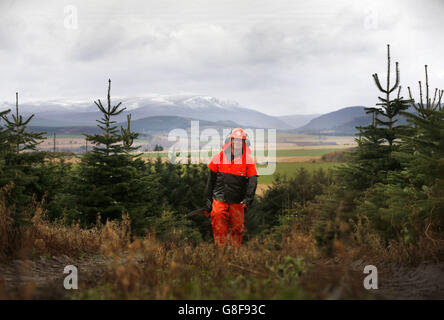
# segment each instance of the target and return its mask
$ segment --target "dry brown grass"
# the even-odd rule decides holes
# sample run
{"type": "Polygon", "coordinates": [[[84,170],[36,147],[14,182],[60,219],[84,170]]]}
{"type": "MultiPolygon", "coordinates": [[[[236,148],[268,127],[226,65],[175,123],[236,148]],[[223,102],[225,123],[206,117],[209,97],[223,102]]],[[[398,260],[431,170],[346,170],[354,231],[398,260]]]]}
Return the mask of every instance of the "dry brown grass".
{"type": "Polygon", "coordinates": [[[257,185],[256,194],[259,196],[263,196],[270,186],[272,186],[272,184],[259,184],[257,185]]]}
{"type": "Polygon", "coordinates": [[[13,208],[9,208],[6,201],[6,197],[11,191],[13,187],[13,183],[7,185],[0,189],[0,259],[4,257],[12,254],[15,250],[21,246],[22,240],[21,230],[15,226],[15,218],[13,215],[13,208]]]}
{"type": "Polygon", "coordinates": [[[416,242],[407,244],[394,240],[387,244],[384,244],[376,235],[368,235],[369,240],[366,244],[356,245],[352,251],[355,257],[382,263],[387,264],[393,263],[398,264],[402,264],[417,265],[425,261],[442,261],[444,257],[444,244],[443,240],[439,240],[431,239],[425,236],[420,237],[416,242]]]}
{"type": "Polygon", "coordinates": [[[71,157],[67,157],[63,158],[63,160],[56,158],[52,161],[59,163],[63,161],[65,163],[73,164],[77,164],[81,162],[81,158],[77,156],[73,156],[71,157]]]}
{"type": "MultiPolygon", "coordinates": [[[[108,222],[104,225],[99,223],[92,229],[83,229],[78,225],[67,226],[47,221],[39,203],[34,203],[29,206],[30,223],[19,228],[13,227],[12,209],[6,206],[5,199],[10,185],[0,191],[0,253],[5,260],[14,257],[30,259],[43,255],[76,257],[83,255],[108,257],[103,273],[99,278],[84,277],[89,281],[80,281],[80,289],[73,297],[83,299],[282,299],[316,298],[323,299],[356,298],[369,298],[369,293],[362,288],[362,270],[353,270],[352,265],[358,260],[372,264],[385,263],[399,263],[407,261],[420,261],[434,257],[438,260],[443,250],[442,242],[432,237],[421,238],[417,243],[408,246],[395,242],[386,247],[375,236],[367,235],[367,244],[338,241],[334,244],[334,257],[323,256],[318,250],[310,230],[310,221],[300,221],[281,230],[279,242],[272,233],[263,239],[254,238],[239,248],[235,247],[216,248],[212,243],[193,244],[179,241],[161,241],[150,233],[143,238],[130,239],[130,220],[124,215],[121,221],[108,222]]],[[[28,282],[15,297],[24,298],[33,297],[34,284],[28,282]]],[[[0,277],[0,299],[11,297],[0,277]]]]}
{"type": "MultiPolygon", "coordinates": [[[[157,159],[157,157],[143,156],[142,156],[139,158],[146,162],[155,162],[157,159]]],[[[167,157],[161,157],[162,164],[163,163],[169,162],[169,158],[167,157]]]]}
{"type": "Polygon", "coordinates": [[[102,283],[80,291],[79,298],[92,298],[103,297],[113,299],[226,299],[244,299],[303,298],[304,294],[298,286],[298,281],[308,261],[315,258],[317,254],[314,241],[311,236],[298,233],[295,230],[285,235],[278,251],[271,236],[264,240],[254,239],[240,247],[217,248],[211,243],[203,243],[196,246],[188,243],[183,243],[159,241],[151,234],[142,239],[131,242],[125,255],[115,254],[113,248],[107,251],[115,260],[110,264],[102,283]]]}
{"type": "Polygon", "coordinates": [[[5,198],[12,188],[12,185],[7,185],[0,190],[0,260],[7,260],[12,257],[25,257],[43,255],[65,255],[75,257],[80,255],[101,253],[111,247],[115,250],[118,248],[121,250],[125,250],[129,242],[130,227],[129,218],[123,214],[122,221],[109,221],[104,225],[97,223],[94,228],[86,229],[80,227],[78,223],[68,226],[61,223],[51,222],[47,220],[42,209],[42,204],[35,201],[28,206],[24,223],[21,225],[14,225],[14,208],[9,208],[6,204],[5,198]]]}
{"type": "Polygon", "coordinates": [[[249,241],[239,248],[235,247],[217,248],[208,242],[195,246],[185,243],[159,241],[152,235],[134,241],[129,245],[127,254],[116,259],[111,263],[102,282],[90,287],[84,288],[76,298],[137,299],[305,299],[337,299],[360,298],[365,299],[374,297],[362,285],[363,275],[361,269],[355,270],[351,267],[356,260],[361,258],[359,249],[345,246],[339,242],[335,245],[336,253],[334,257],[323,257],[317,249],[312,235],[304,231],[300,224],[285,229],[279,242],[271,235],[262,240],[255,238],[249,241]]]}
{"type": "MultiPolygon", "coordinates": [[[[176,241],[159,241],[152,233],[143,238],[130,240],[129,218],[125,217],[121,221],[99,225],[90,230],[84,230],[75,225],[70,227],[55,226],[48,223],[37,214],[33,220],[33,225],[25,235],[26,242],[33,243],[39,254],[46,252],[57,254],[70,252],[74,256],[79,253],[100,254],[108,257],[103,275],[99,278],[80,283],[80,290],[74,294],[74,298],[85,299],[293,299],[306,298],[323,299],[372,298],[368,291],[364,290],[362,284],[363,277],[361,269],[355,271],[352,267],[357,260],[372,264],[399,262],[421,253],[424,257],[436,254],[438,246],[431,247],[428,239],[423,239],[414,246],[403,248],[394,243],[387,247],[378,244],[377,240],[368,246],[351,245],[340,241],[336,241],[334,257],[323,256],[317,249],[313,236],[307,232],[308,228],[302,222],[283,229],[280,242],[271,234],[263,239],[254,238],[239,248],[235,247],[216,248],[212,243],[202,243],[198,245],[176,241]]],[[[24,286],[18,297],[33,297],[34,286],[24,286]]],[[[0,278],[0,298],[8,298],[8,292],[3,291],[0,278]]]]}
{"type": "MultiPolygon", "coordinates": [[[[289,156],[287,157],[277,157],[276,159],[278,163],[291,162],[309,162],[318,161],[322,158],[319,156],[289,156]]],[[[260,160],[257,160],[258,162],[262,159],[258,159],[260,160]]],[[[267,160],[265,159],[263,159],[263,160],[267,160]]]]}

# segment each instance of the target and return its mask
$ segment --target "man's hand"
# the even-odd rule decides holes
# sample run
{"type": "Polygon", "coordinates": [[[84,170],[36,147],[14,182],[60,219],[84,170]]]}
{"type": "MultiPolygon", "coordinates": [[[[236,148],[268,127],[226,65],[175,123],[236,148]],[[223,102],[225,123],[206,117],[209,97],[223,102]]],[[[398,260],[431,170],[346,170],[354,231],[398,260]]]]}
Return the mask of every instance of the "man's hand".
{"type": "Polygon", "coordinates": [[[246,199],[245,201],[244,199],[241,203],[242,208],[247,208],[248,206],[246,199]]]}
{"type": "Polygon", "coordinates": [[[206,202],[206,207],[205,209],[209,214],[212,210],[212,201],[213,203],[212,199],[207,199],[206,202]]]}
{"type": "Polygon", "coordinates": [[[255,175],[248,178],[248,182],[246,191],[245,198],[240,202],[244,204],[243,207],[244,208],[246,209],[250,207],[252,204],[254,200],[254,196],[256,189],[257,185],[257,181],[258,177],[259,176],[255,175]]]}

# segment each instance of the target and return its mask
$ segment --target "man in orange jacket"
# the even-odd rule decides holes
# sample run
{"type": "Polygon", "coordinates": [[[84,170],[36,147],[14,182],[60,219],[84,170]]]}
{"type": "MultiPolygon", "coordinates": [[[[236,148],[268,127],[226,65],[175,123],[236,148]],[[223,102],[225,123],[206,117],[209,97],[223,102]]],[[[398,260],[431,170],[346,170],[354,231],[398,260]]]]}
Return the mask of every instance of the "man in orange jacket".
{"type": "Polygon", "coordinates": [[[226,243],[240,246],[242,241],[242,237],[244,230],[244,210],[252,204],[257,185],[257,180],[258,176],[256,166],[251,155],[250,143],[244,130],[240,128],[235,128],[226,139],[221,151],[213,157],[208,165],[210,172],[207,184],[207,208],[210,212],[214,239],[216,246],[223,247],[226,243]]]}

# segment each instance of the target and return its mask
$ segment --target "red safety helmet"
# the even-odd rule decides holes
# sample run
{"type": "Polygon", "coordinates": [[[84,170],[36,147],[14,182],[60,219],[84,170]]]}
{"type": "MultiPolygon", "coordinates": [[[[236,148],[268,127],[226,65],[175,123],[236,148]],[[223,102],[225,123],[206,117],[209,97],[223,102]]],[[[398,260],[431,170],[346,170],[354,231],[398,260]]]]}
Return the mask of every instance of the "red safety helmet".
{"type": "Polygon", "coordinates": [[[232,130],[230,136],[232,138],[243,139],[247,139],[247,136],[244,130],[240,128],[236,128],[232,130]]]}
{"type": "Polygon", "coordinates": [[[247,146],[250,146],[250,142],[248,137],[245,131],[241,128],[236,128],[231,131],[231,132],[227,137],[225,141],[225,145],[226,144],[228,143],[230,138],[233,139],[241,139],[245,140],[247,146]]]}

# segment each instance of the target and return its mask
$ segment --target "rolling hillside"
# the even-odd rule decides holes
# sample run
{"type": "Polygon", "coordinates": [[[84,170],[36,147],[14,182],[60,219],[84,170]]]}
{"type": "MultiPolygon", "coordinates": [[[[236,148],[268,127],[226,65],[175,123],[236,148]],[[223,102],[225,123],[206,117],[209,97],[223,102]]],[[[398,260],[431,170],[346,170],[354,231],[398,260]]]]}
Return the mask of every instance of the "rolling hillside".
{"type": "MultiPolygon", "coordinates": [[[[372,120],[372,115],[366,114],[363,106],[354,106],[340,109],[320,116],[313,119],[307,124],[294,130],[294,132],[310,134],[321,134],[344,135],[353,135],[358,132],[355,126],[365,126],[370,124],[372,120]]],[[[404,116],[399,116],[394,119],[398,119],[397,125],[408,123],[407,122],[404,116]]],[[[408,111],[413,113],[413,106],[408,111]]]]}
{"type": "MultiPolygon", "coordinates": [[[[174,116],[153,116],[131,121],[131,127],[133,131],[138,132],[144,135],[166,133],[174,129],[183,129],[187,130],[190,129],[191,121],[196,119],[174,116]]],[[[31,131],[43,131],[49,134],[56,133],[56,134],[75,135],[100,133],[100,131],[97,126],[62,126],[58,127],[52,126],[30,126],[31,131]]],[[[214,122],[210,121],[200,120],[199,125],[200,130],[207,128],[214,128],[218,130],[225,128],[231,128],[240,127],[240,125],[232,121],[218,121],[214,122]]],[[[126,122],[121,122],[116,125],[126,127],[126,122]]]]}
{"type": "MultiPolygon", "coordinates": [[[[127,114],[131,113],[133,120],[156,116],[172,116],[197,119],[214,122],[221,121],[233,121],[243,127],[251,127],[289,129],[295,128],[278,118],[255,110],[244,107],[234,101],[221,100],[214,97],[195,95],[170,95],[168,96],[156,96],[129,98],[113,98],[113,104],[122,101],[122,106],[128,108],[115,119],[124,122],[127,114]]],[[[40,126],[60,127],[71,126],[96,126],[96,120],[101,117],[92,99],[88,101],[56,101],[24,103],[20,105],[21,112],[25,115],[35,114],[34,124],[40,126]]],[[[14,109],[15,105],[5,102],[0,104],[0,110],[14,109]]]]}

